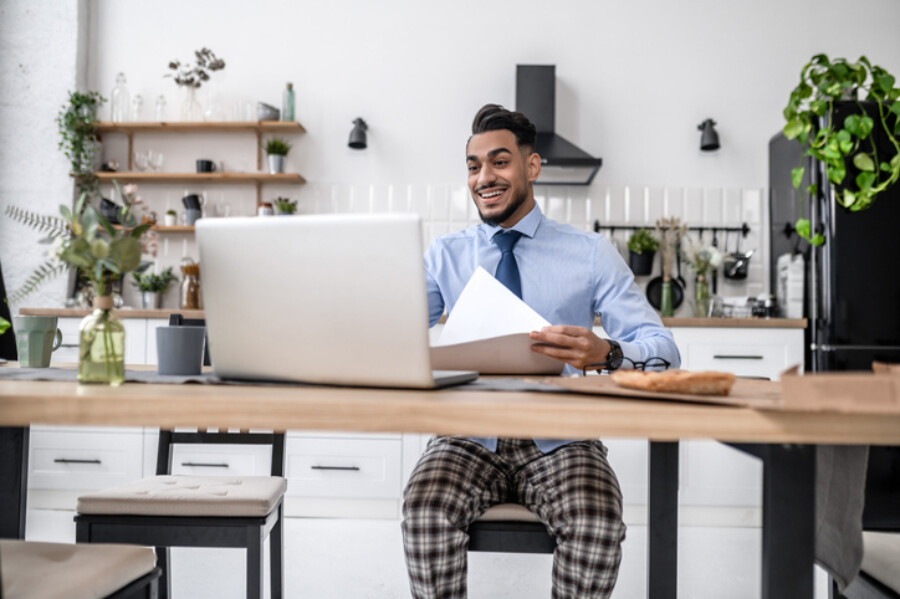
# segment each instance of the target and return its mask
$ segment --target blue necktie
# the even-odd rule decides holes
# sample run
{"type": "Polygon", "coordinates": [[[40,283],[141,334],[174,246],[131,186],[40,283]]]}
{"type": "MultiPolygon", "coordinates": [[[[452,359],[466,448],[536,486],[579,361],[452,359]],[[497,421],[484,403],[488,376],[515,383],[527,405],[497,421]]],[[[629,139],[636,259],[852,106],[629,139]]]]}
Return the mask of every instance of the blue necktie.
{"type": "Polygon", "coordinates": [[[522,297],[520,275],[516,259],[513,253],[513,248],[520,238],[522,233],[512,230],[507,230],[494,235],[493,240],[502,252],[501,258],[495,273],[495,278],[502,283],[511,291],[520,298],[522,297]]]}

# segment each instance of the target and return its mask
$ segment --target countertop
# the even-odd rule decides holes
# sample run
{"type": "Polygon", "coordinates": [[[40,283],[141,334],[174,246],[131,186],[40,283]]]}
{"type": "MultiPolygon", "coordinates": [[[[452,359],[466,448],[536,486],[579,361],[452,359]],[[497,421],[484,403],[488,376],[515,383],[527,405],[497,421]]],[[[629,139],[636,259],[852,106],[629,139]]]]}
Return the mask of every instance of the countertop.
{"type": "MultiPolygon", "coordinates": [[[[807,327],[807,319],[763,318],[750,317],[746,318],[713,318],[674,317],[661,319],[666,327],[709,327],[732,328],[798,328],[803,329],[807,327]]],[[[200,319],[204,318],[204,312],[199,310],[161,309],[157,310],[127,309],[114,310],[115,315],[120,318],[168,319],[169,315],[175,313],[182,314],[185,318],[200,319]]],[[[22,315],[54,316],[75,318],[84,317],[90,313],[91,309],[73,308],[21,308],[18,312],[22,315]]],[[[599,316],[595,322],[595,326],[600,326],[599,316]]]]}

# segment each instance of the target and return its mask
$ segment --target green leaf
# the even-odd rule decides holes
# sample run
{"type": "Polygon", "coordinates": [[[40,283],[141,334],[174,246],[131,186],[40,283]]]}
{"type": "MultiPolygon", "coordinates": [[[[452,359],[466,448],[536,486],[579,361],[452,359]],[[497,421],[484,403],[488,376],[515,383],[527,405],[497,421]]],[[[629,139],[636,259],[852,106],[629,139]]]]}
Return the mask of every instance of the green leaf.
{"type": "Polygon", "coordinates": [[[896,80],[895,77],[889,74],[885,74],[880,76],[875,79],[876,84],[885,92],[891,91],[896,80]]]}
{"type": "Polygon", "coordinates": [[[875,164],[871,156],[864,152],[858,152],[853,158],[853,163],[856,168],[862,171],[871,172],[875,172],[875,164]]]}
{"type": "Polygon", "coordinates": [[[826,112],[828,104],[825,100],[815,100],[810,103],[810,110],[815,114],[819,116],[824,116],[826,112]]]}
{"type": "Polygon", "coordinates": [[[876,180],[877,176],[874,172],[863,172],[858,174],[855,180],[860,192],[864,192],[870,189],[876,180]]]}
{"type": "Polygon", "coordinates": [[[818,185],[816,184],[811,184],[806,187],[805,191],[812,197],[813,197],[817,196],[818,192],[818,185]]]}
{"type": "Polygon", "coordinates": [[[826,170],[828,175],[828,179],[832,182],[836,184],[840,184],[844,179],[846,175],[846,170],[843,166],[831,165],[827,165],[826,170]]]}
{"type": "Polygon", "coordinates": [[[137,239],[130,237],[126,237],[115,240],[111,245],[109,259],[118,266],[119,271],[124,273],[135,270],[140,264],[141,248],[140,244],[137,239]]]}
{"type": "Polygon", "coordinates": [[[854,147],[853,141],[839,141],[838,144],[840,152],[844,155],[847,155],[851,153],[854,147]]]}
{"type": "Polygon", "coordinates": [[[809,238],[809,243],[814,246],[820,246],[824,244],[825,239],[822,234],[816,233],[810,240],[809,238]]]}
{"type": "Polygon", "coordinates": [[[837,202],[843,206],[848,208],[853,205],[856,201],[856,195],[854,192],[845,189],[843,194],[837,194],[836,198],[837,202]]]}
{"type": "Polygon", "coordinates": [[[891,165],[885,162],[881,162],[879,166],[882,171],[886,172],[890,172],[892,170],[891,165]]]}
{"type": "Polygon", "coordinates": [[[64,219],[69,223],[72,219],[72,213],[70,209],[64,205],[60,205],[60,212],[64,219]]]}
{"type": "Polygon", "coordinates": [[[805,239],[809,239],[810,231],[810,223],[808,219],[798,219],[795,225],[795,229],[798,235],[799,235],[805,239]]]}
{"type": "Polygon", "coordinates": [[[152,225],[148,223],[144,223],[132,229],[130,236],[134,238],[139,238],[141,235],[152,227],[152,225]]]}
{"type": "Polygon", "coordinates": [[[900,117],[900,102],[895,102],[890,105],[889,110],[892,113],[899,117],[900,117]]]}
{"type": "Polygon", "coordinates": [[[870,134],[874,127],[874,120],[867,115],[866,115],[861,118],[859,128],[859,137],[866,138],[870,134]]]}
{"type": "Polygon", "coordinates": [[[103,218],[99,214],[91,205],[85,207],[81,222],[82,224],[84,237],[89,241],[93,240],[97,235],[99,227],[99,218],[103,218]]]}
{"type": "Polygon", "coordinates": [[[861,120],[859,115],[854,114],[846,117],[844,121],[844,128],[851,133],[860,136],[859,131],[860,124],[860,120],[861,120]]]}
{"type": "Polygon", "coordinates": [[[106,258],[109,254],[110,250],[110,246],[108,242],[102,239],[95,239],[91,244],[91,253],[95,258],[100,259],[106,258]]]}
{"type": "Polygon", "coordinates": [[[833,144],[829,143],[822,151],[823,155],[827,158],[836,160],[842,157],[839,147],[836,142],[833,144]]]}
{"type": "Polygon", "coordinates": [[[803,166],[792,169],[791,176],[794,188],[798,190],[802,182],[804,172],[804,168],[803,166]]]}
{"type": "Polygon", "coordinates": [[[784,126],[783,131],[784,135],[789,139],[795,139],[803,131],[804,127],[804,123],[799,120],[793,120],[784,126]]]}
{"type": "Polygon", "coordinates": [[[10,322],[1,317],[0,318],[0,335],[2,335],[6,330],[10,328],[11,325],[10,322]]]}

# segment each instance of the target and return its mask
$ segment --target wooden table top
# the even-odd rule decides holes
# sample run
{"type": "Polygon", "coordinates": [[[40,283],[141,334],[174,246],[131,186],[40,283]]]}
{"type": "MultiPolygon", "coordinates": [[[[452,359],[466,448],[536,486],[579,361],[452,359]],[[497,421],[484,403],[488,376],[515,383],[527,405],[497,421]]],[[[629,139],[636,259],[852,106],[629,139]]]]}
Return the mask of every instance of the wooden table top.
{"type": "Polygon", "coordinates": [[[843,414],[762,410],[740,407],[536,391],[403,390],[317,386],[171,385],[132,383],[111,387],[63,382],[14,381],[0,378],[0,426],[20,426],[32,424],[111,426],[185,426],[369,432],[404,432],[491,436],[553,438],[635,437],[663,441],[698,438],[737,442],[832,443],[845,444],[900,444],[900,414],[843,414]]]}

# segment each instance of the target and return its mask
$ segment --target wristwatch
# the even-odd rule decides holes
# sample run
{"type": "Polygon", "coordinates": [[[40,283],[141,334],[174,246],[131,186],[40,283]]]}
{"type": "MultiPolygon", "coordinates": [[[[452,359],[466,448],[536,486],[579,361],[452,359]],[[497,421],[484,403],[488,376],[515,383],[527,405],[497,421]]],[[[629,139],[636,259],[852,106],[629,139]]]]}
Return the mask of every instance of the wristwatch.
{"type": "Polygon", "coordinates": [[[611,371],[620,368],[623,362],[624,356],[621,346],[618,342],[611,339],[604,339],[610,344],[610,350],[606,358],[606,370],[611,371]]]}

